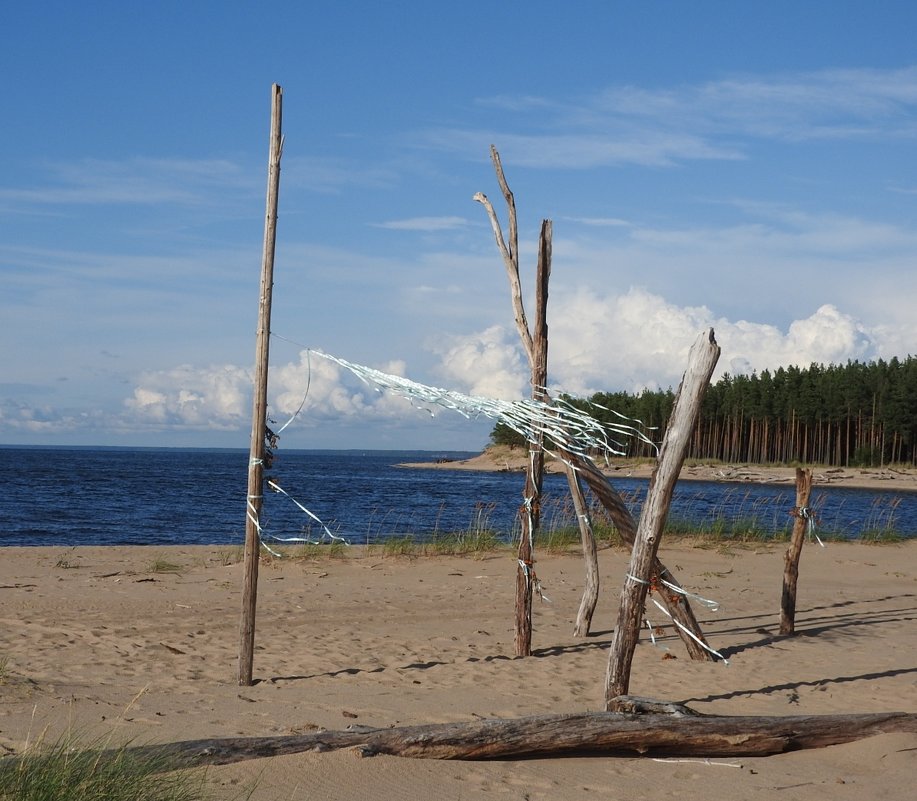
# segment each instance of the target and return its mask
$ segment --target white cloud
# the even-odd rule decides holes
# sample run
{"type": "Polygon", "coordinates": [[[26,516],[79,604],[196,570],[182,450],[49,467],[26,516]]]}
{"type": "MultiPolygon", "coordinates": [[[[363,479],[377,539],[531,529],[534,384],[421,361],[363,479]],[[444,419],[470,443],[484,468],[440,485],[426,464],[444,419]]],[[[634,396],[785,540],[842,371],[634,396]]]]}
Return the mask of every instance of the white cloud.
{"type": "Polygon", "coordinates": [[[917,66],[898,69],[841,69],[754,76],[737,75],[719,80],[655,90],[631,86],[613,86],[602,91],[560,101],[543,98],[499,96],[478,102],[508,115],[505,130],[441,129],[426,132],[422,138],[429,146],[481,156],[491,142],[498,142],[505,161],[521,167],[586,169],[623,164],[670,166],[689,160],[733,160],[746,158],[749,143],[736,141],[742,137],[771,140],[794,141],[916,136],[914,117],[917,106],[917,66]],[[517,133],[527,122],[532,130],[524,134],[517,133]]]}
{"type": "Polygon", "coordinates": [[[634,288],[622,294],[600,295],[585,289],[557,299],[550,322],[551,337],[549,362],[552,381],[573,394],[589,394],[594,391],[623,389],[632,392],[678,385],[685,368],[690,347],[702,331],[712,326],[722,350],[715,378],[726,372],[735,374],[793,365],[807,367],[813,363],[844,363],[850,359],[867,360],[879,357],[883,333],[869,330],[860,322],[830,305],[821,306],[807,318],[794,321],[785,332],[770,324],[716,318],[707,307],[680,307],[642,289],[634,288]]]}
{"type": "Polygon", "coordinates": [[[189,427],[195,429],[232,429],[242,426],[250,416],[251,378],[249,371],[235,365],[217,365],[200,368],[185,364],[166,371],[147,372],[141,375],[131,397],[123,401],[127,412],[123,422],[126,427],[139,426],[189,427]]]}
{"type": "Polygon", "coordinates": [[[465,336],[451,336],[434,348],[441,361],[439,370],[447,383],[447,388],[456,389],[466,394],[512,400],[528,396],[528,372],[520,353],[518,341],[513,339],[503,327],[493,326],[481,332],[465,336]]]}

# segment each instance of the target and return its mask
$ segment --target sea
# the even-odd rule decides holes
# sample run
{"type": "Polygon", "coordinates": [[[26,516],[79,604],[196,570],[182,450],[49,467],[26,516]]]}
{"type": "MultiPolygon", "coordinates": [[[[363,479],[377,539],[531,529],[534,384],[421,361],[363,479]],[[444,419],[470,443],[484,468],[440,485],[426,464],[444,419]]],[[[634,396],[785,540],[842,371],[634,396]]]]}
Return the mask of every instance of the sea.
{"type": "MultiPolygon", "coordinates": [[[[248,450],[216,449],[50,447],[0,446],[3,490],[0,494],[0,546],[165,545],[236,545],[244,542],[248,450]]],[[[331,542],[337,539],[353,544],[374,544],[408,536],[416,541],[488,531],[509,542],[517,534],[524,475],[517,472],[486,472],[403,467],[404,463],[447,463],[475,455],[471,452],[280,450],[268,474],[284,492],[266,492],[261,522],[265,542],[331,542]]],[[[713,531],[724,536],[750,531],[783,534],[792,528],[795,487],[717,482],[679,481],[668,519],[689,532],[713,531]]],[[[815,534],[852,539],[888,536],[917,538],[917,493],[826,487],[815,487],[810,504],[816,514],[815,534]]],[[[577,527],[564,476],[550,474],[545,477],[541,528],[547,532],[577,527]]],[[[647,489],[647,480],[615,477],[611,480],[637,517],[647,489]]]]}

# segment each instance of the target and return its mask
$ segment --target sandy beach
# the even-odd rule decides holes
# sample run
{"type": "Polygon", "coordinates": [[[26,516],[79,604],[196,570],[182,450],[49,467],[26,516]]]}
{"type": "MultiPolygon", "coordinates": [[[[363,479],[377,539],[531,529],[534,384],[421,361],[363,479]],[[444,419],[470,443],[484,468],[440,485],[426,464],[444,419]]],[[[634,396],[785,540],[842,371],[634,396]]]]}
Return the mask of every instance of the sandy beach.
{"type": "MultiPolygon", "coordinates": [[[[591,637],[577,640],[571,633],[582,589],[583,563],[577,553],[539,555],[537,569],[550,603],[536,602],[532,658],[512,659],[513,554],[503,551],[475,557],[392,557],[352,547],[343,558],[266,560],[261,569],[253,687],[236,684],[242,571],[237,548],[197,547],[3,548],[0,570],[0,753],[20,753],[29,742],[71,733],[151,744],[195,738],[274,735],[363,726],[381,727],[602,709],[608,643],[629,553],[613,548],[600,552],[602,590],[591,637]]],[[[652,624],[663,628],[655,646],[643,638],[635,655],[630,692],[718,714],[774,715],[917,711],[917,543],[878,546],[844,543],[805,547],[801,563],[796,637],[777,636],[783,550],[781,546],[705,548],[663,543],[661,555],[687,587],[720,603],[719,611],[695,609],[710,643],[729,657],[729,664],[692,662],[660,613],[649,613],[652,624]]],[[[353,751],[291,755],[208,769],[215,799],[232,799],[253,786],[255,801],[339,799],[515,799],[676,798],[910,799],[917,762],[917,734],[882,734],[859,742],[768,757],[684,761],[610,757],[454,762],[381,756],[366,758],[353,751]]]]}
{"type": "MultiPolygon", "coordinates": [[[[917,469],[897,466],[883,467],[835,467],[813,466],[813,486],[826,485],[885,490],[892,492],[917,491],[917,469]]],[[[703,464],[687,463],[680,472],[679,480],[790,485],[795,484],[795,467],[750,464],[703,464]]],[[[441,469],[523,472],[528,458],[524,449],[505,446],[491,446],[478,455],[464,460],[446,460],[430,463],[407,463],[405,467],[441,469]]],[[[654,466],[653,462],[616,459],[605,465],[599,465],[610,478],[650,478],[654,466]]],[[[563,468],[562,462],[548,457],[545,470],[559,473],[563,468]]]]}

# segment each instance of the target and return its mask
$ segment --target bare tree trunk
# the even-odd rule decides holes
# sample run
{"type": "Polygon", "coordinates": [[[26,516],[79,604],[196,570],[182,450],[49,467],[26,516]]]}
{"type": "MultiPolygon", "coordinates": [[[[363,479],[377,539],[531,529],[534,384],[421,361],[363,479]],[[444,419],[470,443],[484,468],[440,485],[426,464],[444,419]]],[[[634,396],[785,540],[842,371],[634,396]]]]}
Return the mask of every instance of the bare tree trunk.
{"type": "MultiPolygon", "coordinates": [[[[548,341],[547,304],[552,251],[552,223],[548,220],[543,221],[539,241],[536,281],[536,312],[534,332],[530,331],[525,313],[519,272],[517,220],[514,197],[505,179],[499,155],[495,147],[491,145],[491,154],[497,178],[508,209],[509,219],[509,245],[505,242],[500,224],[492,205],[484,193],[477,193],[473,198],[485,207],[509,278],[516,325],[530,364],[532,399],[546,401],[548,341]]],[[[532,616],[532,602],[537,578],[534,567],[534,541],[540,521],[540,500],[544,469],[543,434],[534,431],[529,438],[529,454],[523,504],[520,510],[521,532],[517,558],[514,649],[517,656],[531,656],[532,616]]]]}
{"type": "Polygon", "coordinates": [[[515,719],[498,719],[350,731],[327,731],[297,735],[197,740],[108,751],[114,759],[132,755],[160,760],[164,770],[212,765],[230,764],[249,759],[273,757],[287,754],[355,748],[364,756],[383,754],[414,758],[463,760],[545,758],[583,754],[632,757],[648,756],[721,757],[765,756],[796,750],[841,744],[884,733],[917,732],[917,714],[900,712],[771,717],[701,715],[678,705],[650,703],[659,710],[643,714],[640,701],[637,714],[613,711],[544,715],[515,719]]]}
{"type": "Polygon", "coordinates": [[[813,478],[811,469],[796,468],[796,495],[795,520],[790,544],[785,555],[785,561],[781,602],[780,635],[792,635],[795,631],[794,625],[797,593],[798,567],[811,513],[808,507],[813,478]]]}
{"type": "Polygon", "coordinates": [[[700,409],[700,404],[721,351],[711,329],[699,337],[691,349],[688,366],[678,392],[643,508],[627,575],[622,591],[618,617],[610,648],[605,691],[606,707],[615,697],[627,694],[632,660],[643,618],[646,595],[652,579],[658,549],[674,489],[700,409]]]}

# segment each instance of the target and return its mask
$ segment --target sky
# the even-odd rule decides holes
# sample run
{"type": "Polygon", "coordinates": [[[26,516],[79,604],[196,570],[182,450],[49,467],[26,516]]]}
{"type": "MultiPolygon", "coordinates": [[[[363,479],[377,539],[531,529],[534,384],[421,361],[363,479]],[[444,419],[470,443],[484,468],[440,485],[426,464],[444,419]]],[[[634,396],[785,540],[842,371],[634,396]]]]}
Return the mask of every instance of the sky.
{"type": "Polygon", "coordinates": [[[273,296],[269,402],[271,419],[284,424],[280,447],[479,450],[494,423],[382,392],[311,350],[461,394],[511,400],[529,395],[529,369],[515,325],[506,273],[479,192],[490,197],[506,231],[507,216],[488,150],[496,145],[518,210],[522,287],[531,321],[538,233],[544,218],[553,221],[553,257],[548,306],[550,388],[572,394],[678,387],[692,342],[711,326],[723,351],[714,378],[790,366],[917,355],[917,3],[903,2],[697,0],[693,2],[436,2],[238,3],[101,1],[90,5],[58,2],[6,4],[0,37],[0,444],[249,447],[272,84],[283,87],[283,150],[273,296]]]}

